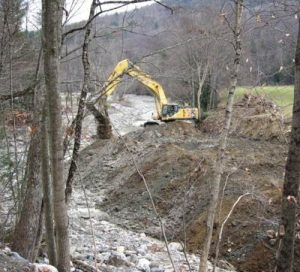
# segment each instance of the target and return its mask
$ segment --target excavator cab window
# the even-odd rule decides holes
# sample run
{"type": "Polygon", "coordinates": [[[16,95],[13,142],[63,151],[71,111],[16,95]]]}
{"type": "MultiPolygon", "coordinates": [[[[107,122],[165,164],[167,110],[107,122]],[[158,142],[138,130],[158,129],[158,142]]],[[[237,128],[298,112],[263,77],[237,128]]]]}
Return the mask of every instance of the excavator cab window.
{"type": "Polygon", "coordinates": [[[170,104],[168,105],[163,105],[162,110],[162,116],[172,116],[178,112],[179,108],[179,106],[175,104],[174,105],[170,104]]]}

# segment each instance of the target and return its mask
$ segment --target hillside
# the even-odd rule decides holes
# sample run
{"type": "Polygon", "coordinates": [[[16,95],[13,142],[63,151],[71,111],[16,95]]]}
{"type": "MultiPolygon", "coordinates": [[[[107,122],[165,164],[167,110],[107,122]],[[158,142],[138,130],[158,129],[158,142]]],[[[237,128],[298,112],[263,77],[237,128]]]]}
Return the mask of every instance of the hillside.
{"type": "MultiPolygon", "coordinates": [[[[209,92],[219,93],[228,86],[233,49],[227,39],[232,39],[232,34],[220,16],[222,1],[216,0],[212,1],[204,0],[200,1],[186,0],[182,1],[164,1],[171,10],[157,4],[126,12],[104,15],[98,18],[94,27],[94,38],[90,50],[92,66],[92,74],[96,89],[106,81],[108,76],[120,60],[127,58],[135,62],[162,84],[169,96],[191,104],[195,103],[192,97],[198,86],[197,69],[209,62],[209,75],[206,81],[206,87],[209,92]]],[[[245,11],[245,19],[247,23],[243,29],[243,47],[242,66],[240,74],[240,85],[275,84],[290,84],[294,81],[291,64],[294,53],[291,49],[296,38],[296,20],[292,17],[284,17],[272,10],[271,1],[248,1],[245,11]],[[254,18],[252,14],[262,14],[259,20],[254,18]],[[250,34],[249,29],[253,29],[250,34]]],[[[80,50],[74,50],[82,43],[83,33],[79,32],[68,37],[65,41],[62,72],[64,90],[78,92],[82,73],[80,50]]],[[[143,88],[133,80],[127,80],[122,86],[123,92],[148,94],[143,88]]],[[[232,15],[228,6],[228,20],[232,20],[232,15]]],[[[75,24],[67,28],[75,27],[75,24]]]]}

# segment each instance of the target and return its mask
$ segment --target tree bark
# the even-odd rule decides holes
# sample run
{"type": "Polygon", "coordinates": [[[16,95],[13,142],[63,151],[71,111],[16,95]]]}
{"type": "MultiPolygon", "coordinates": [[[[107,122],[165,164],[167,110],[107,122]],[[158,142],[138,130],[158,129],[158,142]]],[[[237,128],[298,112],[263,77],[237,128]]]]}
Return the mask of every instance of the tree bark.
{"type": "Polygon", "coordinates": [[[63,138],[62,127],[61,104],[61,100],[59,90],[59,73],[60,63],[59,65],[62,31],[62,23],[64,0],[51,1],[53,0],[42,0],[42,17],[43,41],[44,63],[45,83],[48,101],[49,115],[49,137],[51,157],[51,170],[53,185],[53,207],[56,232],[57,257],[58,269],[61,272],[70,272],[70,250],[68,232],[68,225],[67,206],[65,202],[65,185],[63,171],[64,167],[63,158],[63,138]]]}
{"type": "Polygon", "coordinates": [[[27,160],[26,172],[25,174],[26,190],[19,221],[18,222],[15,228],[14,237],[12,245],[13,250],[19,252],[21,256],[31,261],[35,261],[35,249],[38,232],[42,202],[42,187],[40,179],[41,160],[40,155],[40,115],[41,103],[40,94],[36,92],[34,107],[35,105],[34,120],[32,126],[34,131],[31,137],[27,160]]]}
{"type": "Polygon", "coordinates": [[[38,256],[39,250],[43,235],[44,216],[44,208],[43,201],[42,199],[41,209],[39,219],[37,231],[36,237],[34,250],[34,254],[35,258],[38,256]]]}
{"type": "Polygon", "coordinates": [[[44,203],[45,223],[45,230],[46,230],[45,234],[48,252],[49,261],[52,266],[57,266],[57,260],[55,239],[54,232],[53,206],[52,199],[53,199],[51,177],[50,179],[49,150],[48,144],[47,117],[48,106],[45,103],[43,110],[42,118],[41,135],[41,160],[43,191],[44,198],[43,199],[44,203]]]}
{"type": "Polygon", "coordinates": [[[235,92],[237,84],[238,75],[239,71],[241,54],[241,23],[243,7],[243,0],[237,0],[235,6],[235,19],[234,40],[235,57],[234,61],[234,65],[232,74],[230,87],[228,96],[226,109],[225,116],[225,122],[223,131],[220,138],[218,157],[216,161],[215,167],[215,171],[212,182],[212,188],[210,196],[210,201],[207,214],[206,231],[205,240],[202,248],[202,252],[200,265],[199,270],[201,272],[207,272],[207,264],[212,238],[215,215],[217,211],[219,193],[220,189],[220,185],[221,179],[223,173],[225,161],[225,151],[227,146],[227,142],[232,116],[234,97],[235,92]]]}
{"type": "Polygon", "coordinates": [[[286,163],[282,197],[281,220],[279,235],[281,235],[280,247],[278,252],[277,265],[277,272],[293,272],[294,251],[296,219],[297,201],[299,201],[300,171],[300,18],[299,21],[299,25],[295,59],[295,73],[294,94],[293,117],[292,124],[291,141],[289,147],[288,158],[286,163]]]}

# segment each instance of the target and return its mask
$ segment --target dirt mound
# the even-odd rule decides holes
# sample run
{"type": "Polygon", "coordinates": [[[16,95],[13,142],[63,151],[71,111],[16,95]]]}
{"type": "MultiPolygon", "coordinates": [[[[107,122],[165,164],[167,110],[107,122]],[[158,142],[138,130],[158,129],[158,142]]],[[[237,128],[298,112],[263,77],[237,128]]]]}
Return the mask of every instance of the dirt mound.
{"type": "MultiPolygon", "coordinates": [[[[198,252],[204,237],[205,216],[210,196],[212,175],[217,154],[217,138],[207,133],[203,133],[195,128],[192,124],[181,122],[175,122],[156,127],[152,127],[129,133],[122,139],[116,139],[96,142],[82,152],[79,163],[80,177],[87,185],[94,190],[100,190],[105,192],[105,197],[98,200],[96,207],[107,212],[113,222],[136,231],[141,231],[156,237],[162,238],[158,222],[152,209],[145,186],[132,161],[132,156],[146,179],[159,213],[165,223],[166,232],[169,239],[186,241],[189,249],[194,252],[198,252]]],[[[280,208],[280,187],[282,180],[287,152],[287,147],[277,142],[263,141],[254,141],[248,138],[235,138],[230,138],[227,154],[226,170],[223,177],[223,186],[226,182],[222,209],[218,218],[216,225],[223,220],[238,197],[247,191],[252,195],[247,197],[239,204],[225,227],[224,238],[221,247],[221,256],[237,267],[241,271],[270,271],[273,264],[276,246],[271,243],[267,234],[268,230],[277,230],[279,221],[278,212],[280,208]]],[[[296,254],[300,254],[300,246],[297,240],[296,254]]],[[[300,267],[298,262],[294,267],[300,267]]],[[[215,256],[212,250],[211,257],[215,256]]]]}
{"type": "MultiPolygon", "coordinates": [[[[279,107],[275,105],[272,101],[268,100],[263,96],[256,96],[248,94],[245,94],[241,100],[235,104],[233,117],[230,131],[231,135],[249,138],[255,140],[276,140],[283,143],[287,142],[287,139],[289,131],[289,127],[285,122],[284,117],[279,107]]],[[[217,111],[212,113],[203,123],[203,131],[212,134],[220,134],[223,128],[224,120],[224,109],[220,109],[217,111]]]]}

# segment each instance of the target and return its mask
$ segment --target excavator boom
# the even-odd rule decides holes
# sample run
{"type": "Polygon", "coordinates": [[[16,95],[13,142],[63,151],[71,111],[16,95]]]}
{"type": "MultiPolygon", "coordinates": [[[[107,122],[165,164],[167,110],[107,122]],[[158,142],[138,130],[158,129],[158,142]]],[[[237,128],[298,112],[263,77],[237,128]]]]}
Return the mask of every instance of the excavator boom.
{"type": "Polygon", "coordinates": [[[123,76],[126,74],[136,79],[149,89],[150,92],[154,95],[157,114],[157,117],[155,118],[163,121],[167,121],[185,119],[198,119],[198,109],[196,108],[182,107],[176,104],[169,104],[167,98],[163,89],[161,85],[144,72],[136,65],[131,62],[127,59],[125,59],[117,64],[114,70],[109,77],[107,82],[108,82],[104,89],[103,95],[110,96],[115,90],[118,85],[121,81],[123,76]]]}

